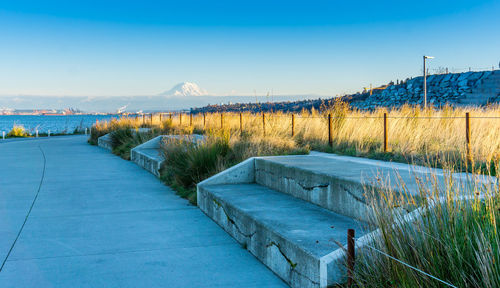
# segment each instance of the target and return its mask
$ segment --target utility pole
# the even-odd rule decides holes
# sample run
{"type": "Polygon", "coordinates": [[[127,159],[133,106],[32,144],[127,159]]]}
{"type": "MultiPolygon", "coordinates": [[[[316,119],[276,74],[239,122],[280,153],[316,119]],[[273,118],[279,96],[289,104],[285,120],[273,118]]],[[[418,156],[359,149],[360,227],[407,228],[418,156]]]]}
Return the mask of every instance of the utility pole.
{"type": "Polygon", "coordinates": [[[426,79],[427,75],[426,64],[426,59],[432,59],[435,57],[431,56],[425,56],[424,54],[423,59],[423,81],[424,99],[424,109],[428,108],[427,107],[427,86],[426,79]]]}

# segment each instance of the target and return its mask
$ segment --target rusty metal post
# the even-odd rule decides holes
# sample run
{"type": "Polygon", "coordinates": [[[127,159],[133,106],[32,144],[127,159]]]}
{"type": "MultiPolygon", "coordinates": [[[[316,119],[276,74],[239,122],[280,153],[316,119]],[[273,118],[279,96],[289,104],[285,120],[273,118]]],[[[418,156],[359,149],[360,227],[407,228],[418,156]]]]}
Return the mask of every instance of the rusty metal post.
{"type": "Polygon", "coordinates": [[[240,137],[243,133],[243,127],[242,123],[243,125],[242,117],[242,113],[239,113],[240,127],[240,137]]]}
{"type": "Polygon", "coordinates": [[[145,124],[145,114],[141,115],[144,117],[142,117],[143,119],[143,124],[145,124]]]}
{"type": "Polygon", "coordinates": [[[207,114],[203,113],[203,125],[204,129],[206,125],[206,115],[207,114]]]}
{"type": "Polygon", "coordinates": [[[182,123],[182,113],[179,113],[179,124],[181,127],[182,123]]]}
{"type": "Polygon", "coordinates": [[[169,120],[172,121],[172,113],[169,113],[169,120]]]}
{"type": "Polygon", "coordinates": [[[162,113],[159,113],[159,121],[161,124],[162,120],[162,113]]]}
{"type": "Polygon", "coordinates": [[[150,117],[151,127],[153,124],[153,112],[152,114],[151,112],[150,117]]]}
{"type": "Polygon", "coordinates": [[[263,132],[263,136],[267,135],[266,134],[265,123],[265,114],[266,113],[262,112],[262,116],[263,132]]]}
{"type": "Polygon", "coordinates": [[[331,114],[328,114],[328,142],[330,147],[333,147],[332,129],[332,118],[331,114]]]}
{"type": "Polygon", "coordinates": [[[224,114],[222,113],[220,113],[220,128],[223,129],[224,129],[224,124],[223,126],[224,122],[224,114]]]}
{"type": "Polygon", "coordinates": [[[384,153],[387,152],[387,136],[388,138],[387,131],[387,113],[384,113],[383,119],[384,123],[384,133],[383,148],[384,153]]]}
{"type": "Polygon", "coordinates": [[[466,126],[465,125],[466,131],[465,129],[466,135],[466,155],[468,163],[469,164],[470,164],[472,159],[471,154],[470,140],[471,136],[470,129],[470,116],[469,112],[466,112],[465,116],[466,126]]]}
{"type": "Polygon", "coordinates": [[[292,112],[291,119],[291,136],[294,137],[295,135],[295,128],[294,130],[295,124],[295,116],[292,112]]]}
{"type": "Polygon", "coordinates": [[[348,278],[347,287],[353,287],[354,280],[353,271],[354,273],[355,257],[355,230],[353,229],[348,229],[347,236],[347,260],[348,274],[348,278]]]}
{"type": "Polygon", "coordinates": [[[190,126],[194,125],[193,124],[193,117],[191,113],[190,114],[190,126]]]}

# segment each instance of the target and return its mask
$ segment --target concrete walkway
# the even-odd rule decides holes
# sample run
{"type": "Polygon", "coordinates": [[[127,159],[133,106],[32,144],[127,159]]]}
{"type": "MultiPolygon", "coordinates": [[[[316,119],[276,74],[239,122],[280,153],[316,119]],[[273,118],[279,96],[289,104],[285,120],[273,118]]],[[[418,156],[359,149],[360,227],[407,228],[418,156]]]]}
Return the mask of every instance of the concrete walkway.
{"type": "Polygon", "coordinates": [[[159,182],[153,175],[131,162],[125,161],[101,148],[88,145],[84,136],[68,136],[37,140],[0,142],[0,264],[4,264],[0,274],[0,287],[278,287],[286,287],[284,283],[196,207],[175,195],[173,191],[159,182]]]}

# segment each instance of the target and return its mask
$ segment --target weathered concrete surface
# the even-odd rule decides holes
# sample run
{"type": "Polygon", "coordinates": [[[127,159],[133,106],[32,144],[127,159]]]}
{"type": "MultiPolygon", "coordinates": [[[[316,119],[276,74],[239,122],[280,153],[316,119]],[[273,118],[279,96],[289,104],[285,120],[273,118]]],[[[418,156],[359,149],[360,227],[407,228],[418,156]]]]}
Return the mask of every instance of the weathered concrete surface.
{"type": "Polygon", "coordinates": [[[345,277],[345,269],[343,269],[343,254],[336,258],[328,256],[334,251],[339,249],[339,244],[346,246],[346,231],[350,228],[356,229],[359,237],[364,235],[361,225],[352,219],[283,193],[278,192],[257,184],[232,184],[228,185],[199,185],[199,192],[198,204],[201,209],[214,220],[272,270],[293,287],[323,287],[337,283],[341,283],[345,277]]]}
{"type": "Polygon", "coordinates": [[[363,167],[347,167],[338,163],[329,163],[333,160],[315,156],[302,155],[300,156],[278,157],[267,157],[255,159],[256,182],[260,184],[315,204],[322,207],[353,218],[365,222],[369,221],[371,211],[364,197],[365,192],[362,181],[362,174],[359,170],[363,167]]]}
{"type": "Polygon", "coordinates": [[[130,160],[151,173],[157,177],[160,177],[160,170],[161,166],[165,159],[160,150],[156,148],[151,148],[135,149],[135,148],[131,150],[130,156],[130,160]]]}
{"type": "Polygon", "coordinates": [[[213,176],[199,183],[198,186],[208,185],[225,184],[230,184],[255,183],[255,158],[250,158],[238,164],[223,171],[223,172],[213,176]]]}
{"type": "MultiPolygon", "coordinates": [[[[441,169],[433,169],[420,166],[389,162],[314,152],[309,155],[262,157],[255,159],[255,178],[257,183],[310,202],[341,214],[366,222],[371,218],[370,211],[365,201],[366,189],[391,189],[392,193],[406,193],[419,197],[419,187],[426,187],[430,189],[434,184],[444,191],[446,184],[444,173],[441,169]]],[[[447,177],[453,177],[456,186],[466,186],[466,179],[483,183],[493,188],[497,178],[480,175],[473,175],[465,173],[455,173],[447,177]]],[[[467,195],[469,193],[465,187],[461,187],[462,193],[467,195]]]]}
{"type": "Polygon", "coordinates": [[[391,187],[396,190],[400,188],[396,179],[400,176],[406,187],[409,182],[412,186],[409,192],[416,196],[416,190],[417,186],[416,179],[420,181],[420,185],[430,185],[431,179],[436,179],[440,183],[444,182],[445,177],[452,177],[455,184],[464,184],[469,181],[485,184],[495,188],[498,178],[485,175],[475,175],[463,172],[459,173],[451,173],[449,176],[444,170],[437,168],[432,168],[409,164],[404,163],[390,162],[365,158],[339,155],[313,151],[309,154],[312,156],[318,156],[337,161],[346,167],[351,167],[351,165],[364,165],[365,169],[360,170],[363,181],[367,181],[372,182],[378,176],[383,176],[385,181],[390,180],[391,187]]]}
{"type": "Polygon", "coordinates": [[[109,133],[105,135],[98,138],[98,146],[108,150],[111,151],[112,151],[113,147],[112,148],[111,137],[111,133],[109,133]]]}
{"type": "Polygon", "coordinates": [[[4,260],[20,229],[39,187],[40,191],[24,228],[0,274],[0,287],[285,287],[284,283],[199,210],[174,194],[170,189],[159,182],[154,176],[132,163],[123,160],[102,149],[87,144],[85,136],[69,136],[37,140],[0,143],[0,234],[0,261],[4,260]],[[42,180],[44,162],[41,150],[46,154],[45,174],[42,180]]]}
{"type": "Polygon", "coordinates": [[[161,146],[165,141],[174,140],[179,140],[190,141],[196,143],[204,141],[204,136],[194,134],[196,135],[161,135],[154,138],[142,144],[137,146],[131,150],[131,160],[141,167],[155,175],[155,176],[160,177],[160,170],[161,166],[165,159],[165,158],[161,151],[161,146]]]}

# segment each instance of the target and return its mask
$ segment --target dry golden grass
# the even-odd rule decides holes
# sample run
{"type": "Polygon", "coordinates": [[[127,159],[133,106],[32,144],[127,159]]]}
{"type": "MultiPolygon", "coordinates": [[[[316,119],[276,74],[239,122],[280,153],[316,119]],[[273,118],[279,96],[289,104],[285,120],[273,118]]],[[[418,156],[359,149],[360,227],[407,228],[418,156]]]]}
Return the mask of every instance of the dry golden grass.
{"type": "MultiPolygon", "coordinates": [[[[500,158],[500,106],[485,108],[459,108],[445,107],[441,109],[430,109],[424,110],[412,107],[404,107],[392,110],[381,109],[374,111],[351,111],[346,104],[337,103],[331,107],[322,111],[305,111],[295,115],[295,137],[291,137],[292,115],[280,112],[266,113],[264,121],[261,114],[241,113],[243,135],[255,142],[276,141],[295,145],[330,152],[386,159],[423,164],[428,162],[441,163],[445,159],[455,163],[465,164],[466,144],[465,113],[470,112],[471,154],[473,162],[480,166],[486,167],[500,158]],[[383,137],[384,133],[383,116],[387,112],[388,153],[383,152],[383,137]],[[328,144],[328,114],[332,114],[332,148],[328,144]]],[[[134,118],[125,117],[114,121],[98,123],[94,128],[98,135],[123,127],[156,127],[163,131],[165,125],[174,129],[178,133],[213,133],[222,129],[229,132],[232,136],[240,135],[240,113],[224,113],[221,120],[221,114],[193,115],[172,115],[166,114],[134,118]]]]}

